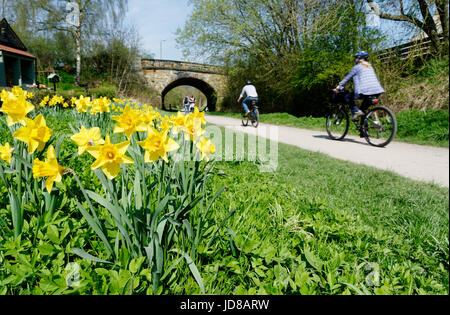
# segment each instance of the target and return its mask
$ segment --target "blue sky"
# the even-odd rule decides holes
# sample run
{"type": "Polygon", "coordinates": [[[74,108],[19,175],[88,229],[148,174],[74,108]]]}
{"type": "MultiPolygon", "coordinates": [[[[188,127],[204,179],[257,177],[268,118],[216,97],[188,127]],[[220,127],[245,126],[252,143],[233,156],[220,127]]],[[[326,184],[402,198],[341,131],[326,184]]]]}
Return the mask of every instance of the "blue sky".
{"type": "Polygon", "coordinates": [[[184,60],[181,50],[176,47],[176,38],[175,33],[177,29],[183,27],[191,11],[191,7],[188,4],[189,0],[129,0],[129,9],[126,20],[128,24],[133,25],[137,28],[141,38],[142,48],[147,52],[153,53],[156,58],[160,58],[161,41],[166,40],[163,43],[163,59],[176,60],[184,60]]]}
{"type": "MultiPolygon", "coordinates": [[[[129,9],[126,20],[127,23],[136,27],[141,37],[142,48],[147,52],[153,53],[156,59],[161,58],[161,41],[165,41],[162,44],[162,58],[172,60],[187,60],[183,56],[181,49],[177,48],[175,33],[178,27],[182,28],[191,12],[192,8],[189,4],[189,0],[129,0],[129,9]]],[[[397,43],[402,43],[408,40],[409,36],[405,36],[405,30],[397,23],[391,21],[381,20],[381,28],[388,36],[388,41],[387,46],[393,46],[395,41],[397,43]]]]}

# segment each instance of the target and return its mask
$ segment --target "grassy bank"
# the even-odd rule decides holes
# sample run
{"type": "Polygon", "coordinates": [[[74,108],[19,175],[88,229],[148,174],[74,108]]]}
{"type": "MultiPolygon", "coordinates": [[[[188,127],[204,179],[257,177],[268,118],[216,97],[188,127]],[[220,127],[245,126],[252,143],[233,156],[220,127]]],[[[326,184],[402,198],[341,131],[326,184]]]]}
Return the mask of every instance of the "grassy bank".
{"type": "MultiPolygon", "coordinates": [[[[396,115],[398,122],[398,134],[394,141],[399,141],[425,145],[429,145],[441,147],[449,147],[449,110],[436,110],[418,111],[414,110],[401,112],[396,115]]],[[[298,117],[285,113],[273,113],[271,114],[261,114],[261,122],[269,124],[280,125],[299,128],[326,131],[326,118],[302,117],[298,117]]],[[[240,119],[242,115],[235,113],[226,113],[212,112],[211,115],[225,116],[240,119]]],[[[350,133],[356,135],[357,133],[351,125],[350,133]]]]}

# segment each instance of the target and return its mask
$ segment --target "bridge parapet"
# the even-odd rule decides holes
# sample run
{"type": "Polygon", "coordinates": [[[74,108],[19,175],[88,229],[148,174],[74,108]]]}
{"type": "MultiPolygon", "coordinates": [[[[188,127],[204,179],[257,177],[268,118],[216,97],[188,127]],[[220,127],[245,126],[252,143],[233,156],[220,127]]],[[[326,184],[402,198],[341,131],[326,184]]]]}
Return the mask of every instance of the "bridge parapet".
{"type": "Polygon", "coordinates": [[[208,65],[196,63],[168,60],[146,59],[142,59],[141,64],[143,70],[170,70],[190,72],[204,73],[217,74],[224,74],[222,67],[218,66],[208,65]]]}

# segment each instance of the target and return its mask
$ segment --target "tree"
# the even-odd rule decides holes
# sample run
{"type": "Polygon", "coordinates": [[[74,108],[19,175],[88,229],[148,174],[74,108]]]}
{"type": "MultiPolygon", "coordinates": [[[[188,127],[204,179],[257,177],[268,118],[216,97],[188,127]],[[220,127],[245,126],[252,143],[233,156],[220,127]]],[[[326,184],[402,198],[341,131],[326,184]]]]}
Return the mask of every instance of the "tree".
{"type": "Polygon", "coordinates": [[[75,83],[79,86],[81,75],[81,60],[82,56],[83,42],[90,37],[101,36],[102,29],[109,24],[118,22],[120,13],[124,13],[127,4],[127,0],[31,0],[27,2],[30,9],[37,10],[35,17],[38,19],[37,24],[39,25],[38,30],[46,32],[53,31],[60,31],[65,32],[71,35],[75,42],[76,52],[76,72],[75,83]]]}
{"type": "MultiPolygon", "coordinates": [[[[312,106],[319,107],[319,103],[309,103],[305,95],[299,96],[301,91],[306,91],[305,81],[298,77],[298,73],[307,74],[316,87],[323,88],[324,84],[317,84],[329,79],[332,67],[346,57],[360,49],[368,50],[376,42],[371,30],[365,28],[365,15],[363,11],[365,0],[192,0],[193,11],[183,29],[179,29],[177,41],[184,49],[186,56],[195,58],[199,56],[205,61],[226,65],[229,81],[229,102],[236,104],[234,94],[242,89],[245,80],[250,79],[257,85],[264,103],[264,111],[286,111],[297,114],[307,112],[312,106]]],[[[309,81],[307,87],[311,87],[309,81]]]]}
{"type": "Polygon", "coordinates": [[[418,28],[424,32],[431,41],[433,50],[439,54],[448,54],[449,42],[449,3],[445,0],[393,0],[377,1],[384,6],[381,10],[376,0],[366,0],[368,4],[372,9],[380,18],[394,21],[405,22],[418,28]],[[441,35],[443,38],[443,44],[440,40],[441,35]]]}

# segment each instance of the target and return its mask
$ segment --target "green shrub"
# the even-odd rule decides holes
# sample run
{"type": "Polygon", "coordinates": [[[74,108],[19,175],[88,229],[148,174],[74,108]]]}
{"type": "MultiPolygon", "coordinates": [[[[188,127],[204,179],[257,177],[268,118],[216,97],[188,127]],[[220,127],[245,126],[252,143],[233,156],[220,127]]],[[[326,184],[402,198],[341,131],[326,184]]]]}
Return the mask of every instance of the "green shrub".
{"type": "Polygon", "coordinates": [[[97,98],[102,97],[106,97],[110,99],[117,97],[118,93],[117,88],[114,86],[101,86],[101,87],[89,90],[89,95],[92,97],[97,98]]]}

